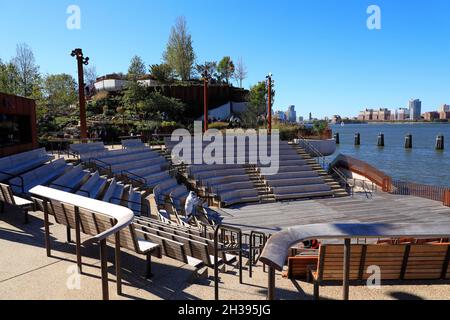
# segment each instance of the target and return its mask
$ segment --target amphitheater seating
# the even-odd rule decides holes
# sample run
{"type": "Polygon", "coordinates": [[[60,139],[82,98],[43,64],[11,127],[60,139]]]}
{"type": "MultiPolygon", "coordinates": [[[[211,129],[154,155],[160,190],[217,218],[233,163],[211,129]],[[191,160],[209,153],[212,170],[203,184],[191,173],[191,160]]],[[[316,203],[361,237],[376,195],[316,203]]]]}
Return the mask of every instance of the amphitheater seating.
{"type": "Polygon", "coordinates": [[[123,171],[127,171],[132,172],[137,169],[140,169],[145,168],[149,166],[158,165],[162,166],[167,165],[167,162],[165,158],[159,156],[157,157],[153,157],[149,159],[146,159],[137,161],[125,162],[117,164],[114,164],[110,166],[111,170],[111,172],[115,174],[119,174],[123,171]]]}
{"type": "Polygon", "coordinates": [[[5,205],[6,204],[8,204],[19,208],[23,211],[25,220],[25,223],[28,223],[28,210],[32,209],[32,204],[33,203],[28,200],[14,195],[12,191],[10,186],[0,183],[0,212],[3,213],[5,205]]]}
{"type": "Polygon", "coordinates": [[[183,185],[182,187],[178,183],[176,179],[172,178],[169,179],[165,180],[160,183],[157,184],[153,190],[153,191],[157,204],[162,205],[166,202],[166,199],[170,194],[174,190],[179,187],[183,188],[187,188],[183,185]]]}
{"type": "Polygon", "coordinates": [[[86,159],[106,151],[107,150],[103,142],[95,142],[91,143],[86,143],[74,144],[70,145],[70,150],[76,155],[80,157],[80,159],[86,159]]]}
{"type": "Polygon", "coordinates": [[[254,187],[253,183],[252,182],[248,180],[248,181],[235,182],[227,183],[228,182],[218,184],[216,185],[211,185],[210,189],[213,193],[217,194],[221,194],[227,192],[236,190],[249,189],[253,189],[254,187]]]}
{"type": "Polygon", "coordinates": [[[64,159],[59,159],[48,164],[44,165],[10,180],[9,183],[15,193],[26,194],[32,188],[38,185],[45,185],[47,184],[61,175],[72,168],[72,165],[67,165],[64,159]]]}
{"type": "Polygon", "coordinates": [[[89,197],[90,198],[97,199],[100,194],[106,186],[107,182],[107,179],[105,178],[100,177],[99,172],[94,172],[96,173],[92,174],[85,184],[76,192],[76,194],[89,197]]]}
{"type": "Polygon", "coordinates": [[[87,170],[83,170],[83,166],[79,165],[74,167],[73,167],[57,179],[53,181],[50,185],[51,188],[54,188],[62,191],[71,192],[81,185],[89,178],[90,174],[87,170]]]}
{"type": "Polygon", "coordinates": [[[129,186],[128,191],[128,197],[126,200],[128,208],[132,210],[133,211],[135,215],[140,216],[142,213],[143,202],[142,201],[142,194],[136,189],[129,186]]]}
{"type": "Polygon", "coordinates": [[[122,140],[121,143],[123,148],[126,149],[142,149],[147,148],[145,144],[143,143],[141,139],[130,139],[126,140],[122,140]]]}
{"type": "MultiPolygon", "coordinates": [[[[75,208],[71,205],[66,204],[55,201],[48,202],[40,199],[33,198],[38,207],[42,209],[47,218],[45,220],[45,232],[47,253],[50,257],[51,252],[49,224],[47,215],[54,215],[55,222],[63,225],[70,229],[76,229],[75,208]]],[[[146,256],[147,266],[147,276],[151,277],[151,255],[161,258],[161,248],[158,244],[146,240],[135,232],[134,228],[131,225],[119,231],[120,237],[120,247],[127,249],[146,256]]],[[[95,213],[81,208],[78,211],[81,231],[85,234],[94,236],[105,231],[113,226],[114,222],[108,217],[99,213],[95,213]]],[[[111,236],[106,240],[111,243],[115,243],[115,236],[111,236]]],[[[76,252],[78,256],[81,262],[80,252],[76,252]]],[[[76,245],[80,246],[81,242],[76,245]]]]}
{"type": "Polygon", "coordinates": [[[220,200],[225,206],[227,206],[239,203],[259,202],[260,198],[256,189],[252,188],[253,189],[243,189],[225,192],[219,194],[220,200]]]}
{"type": "Polygon", "coordinates": [[[115,178],[113,178],[110,182],[108,187],[102,199],[102,201],[120,205],[121,204],[121,200],[125,191],[124,189],[125,189],[123,185],[119,183],[116,182],[115,178]]]}
{"type": "Polygon", "coordinates": [[[292,199],[308,198],[326,196],[332,196],[331,188],[327,185],[323,183],[319,184],[301,185],[294,185],[278,187],[273,187],[273,192],[277,200],[292,199]]]}
{"type": "Polygon", "coordinates": [[[53,159],[53,156],[46,152],[45,148],[41,148],[30,151],[10,156],[4,157],[0,159],[0,181],[10,180],[13,176],[19,175],[25,172],[33,169],[40,166],[53,159]]]}
{"type": "Polygon", "coordinates": [[[211,188],[222,185],[227,184],[243,182],[250,182],[250,179],[248,175],[239,175],[241,176],[237,176],[217,177],[211,178],[203,181],[205,187],[211,188]]]}

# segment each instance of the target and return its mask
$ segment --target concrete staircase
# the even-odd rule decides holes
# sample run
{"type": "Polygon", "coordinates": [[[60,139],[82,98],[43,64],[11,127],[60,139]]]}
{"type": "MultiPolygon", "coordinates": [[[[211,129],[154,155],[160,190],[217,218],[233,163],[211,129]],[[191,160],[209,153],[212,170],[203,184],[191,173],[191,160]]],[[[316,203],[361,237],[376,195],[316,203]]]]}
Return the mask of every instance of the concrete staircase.
{"type": "Polygon", "coordinates": [[[275,197],[273,193],[267,185],[257,169],[256,166],[247,164],[244,167],[246,172],[249,177],[250,181],[253,183],[254,187],[258,192],[259,197],[260,195],[261,201],[262,203],[266,203],[275,202],[275,197]]]}
{"type": "Polygon", "coordinates": [[[334,197],[344,197],[349,195],[347,191],[339,184],[338,180],[331,175],[323,169],[321,165],[309,154],[301,147],[295,144],[292,144],[293,149],[299,154],[301,158],[307,161],[308,165],[321,176],[327,185],[329,185],[332,190],[334,197]]]}

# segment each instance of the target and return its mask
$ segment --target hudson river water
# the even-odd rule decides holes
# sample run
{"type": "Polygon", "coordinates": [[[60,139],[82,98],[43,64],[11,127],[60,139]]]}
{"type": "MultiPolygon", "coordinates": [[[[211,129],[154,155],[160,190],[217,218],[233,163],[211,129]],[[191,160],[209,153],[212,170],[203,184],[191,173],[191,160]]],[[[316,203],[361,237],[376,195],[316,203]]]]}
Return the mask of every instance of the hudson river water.
{"type": "Polygon", "coordinates": [[[338,131],[340,135],[340,142],[333,157],[340,153],[356,157],[378,168],[395,179],[434,185],[450,186],[450,124],[427,124],[420,123],[416,124],[360,124],[332,125],[333,134],[338,131]],[[445,138],[445,148],[443,152],[435,150],[436,135],[443,134],[445,138]],[[413,137],[413,149],[404,149],[405,135],[410,133],[413,137]],[[377,138],[379,133],[384,133],[385,139],[385,147],[377,147],[377,138]],[[354,135],[357,131],[361,134],[361,143],[360,147],[354,146],[354,135]]]}

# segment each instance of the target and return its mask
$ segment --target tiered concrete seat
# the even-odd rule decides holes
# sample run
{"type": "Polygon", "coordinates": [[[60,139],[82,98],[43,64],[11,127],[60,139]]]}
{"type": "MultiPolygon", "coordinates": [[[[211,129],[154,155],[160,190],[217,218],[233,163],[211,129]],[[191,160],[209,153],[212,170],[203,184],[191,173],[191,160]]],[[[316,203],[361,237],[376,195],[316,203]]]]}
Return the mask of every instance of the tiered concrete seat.
{"type": "Polygon", "coordinates": [[[123,185],[116,182],[115,178],[113,178],[110,182],[110,183],[102,199],[102,201],[120,205],[121,204],[121,200],[123,197],[124,191],[124,187],[123,185]]]}
{"type": "Polygon", "coordinates": [[[307,198],[327,196],[332,196],[332,192],[330,186],[323,183],[318,184],[300,185],[292,186],[294,185],[278,187],[273,187],[273,191],[275,198],[280,200],[287,199],[292,199],[307,198]]]}
{"type": "Polygon", "coordinates": [[[35,168],[40,166],[53,159],[53,156],[46,152],[45,148],[41,148],[30,151],[6,157],[0,158],[0,181],[7,180],[13,176],[21,174],[27,171],[35,168]]]}
{"type": "Polygon", "coordinates": [[[186,187],[185,185],[179,185],[179,186],[172,190],[169,194],[170,199],[175,208],[180,211],[183,210],[186,199],[189,193],[189,191],[186,187]]]}
{"type": "Polygon", "coordinates": [[[128,208],[132,210],[133,211],[135,215],[140,216],[142,215],[142,195],[138,190],[131,187],[129,187],[128,193],[127,204],[128,208]]]}
{"type": "Polygon", "coordinates": [[[155,198],[156,202],[161,205],[165,203],[166,199],[174,189],[178,187],[179,185],[176,179],[172,178],[162,182],[155,186],[154,190],[153,191],[155,198]]]}
{"type": "Polygon", "coordinates": [[[144,149],[148,147],[143,143],[141,139],[130,139],[128,140],[123,140],[121,141],[123,149],[144,149]]]}
{"type": "Polygon", "coordinates": [[[9,182],[12,188],[15,193],[19,193],[26,194],[32,188],[38,185],[45,185],[60,176],[68,170],[69,170],[73,167],[66,164],[65,159],[59,159],[50,163],[28,172],[10,180],[9,182]]]}
{"type": "Polygon", "coordinates": [[[80,157],[80,159],[87,159],[103,152],[108,151],[103,143],[104,142],[95,142],[93,143],[86,143],[74,144],[70,145],[70,149],[72,152],[80,157]]]}
{"type": "Polygon", "coordinates": [[[96,172],[92,175],[91,175],[87,182],[76,192],[76,194],[84,196],[91,198],[96,199],[104,189],[105,188],[107,183],[107,179],[100,176],[98,172],[96,172]]]}
{"type": "Polygon", "coordinates": [[[226,206],[227,206],[239,203],[255,202],[259,202],[260,198],[256,189],[252,188],[253,189],[243,189],[231,191],[224,192],[219,195],[221,202],[226,206]]]}
{"type": "Polygon", "coordinates": [[[115,154],[114,156],[111,151],[104,155],[90,160],[94,163],[114,165],[115,164],[128,163],[147,159],[151,159],[155,158],[159,156],[157,153],[149,151],[150,152],[141,151],[137,151],[131,152],[127,150],[123,150],[127,152],[123,152],[122,150],[116,150],[122,152],[119,154],[115,154]]]}
{"type": "Polygon", "coordinates": [[[203,181],[206,187],[211,188],[215,186],[219,186],[223,184],[233,183],[242,182],[246,182],[250,181],[248,175],[239,175],[241,176],[236,176],[218,177],[214,177],[203,181]]]}
{"type": "Polygon", "coordinates": [[[278,173],[273,175],[269,175],[263,176],[264,178],[269,184],[270,186],[270,181],[275,180],[292,179],[312,177],[318,177],[318,174],[314,171],[310,170],[312,171],[308,171],[288,172],[278,173]]]}
{"type": "Polygon", "coordinates": [[[213,193],[220,194],[224,193],[229,191],[246,189],[250,189],[254,188],[254,184],[250,181],[244,181],[240,182],[222,183],[215,185],[211,186],[210,188],[213,193]]]}
{"type": "Polygon", "coordinates": [[[121,171],[128,171],[132,172],[133,170],[140,169],[150,166],[157,165],[161,165],[167,164],[167,162],[165,158],[159,156],[157,157],[153,157],[153,158],[136,161],[126,162],[118,164],[115,164],[111,166],[111,170],[112,172],[118,174],[123,172],[121,171]]]}
{"type": "Polygon", "coordinates": [[[89,171],[83,170],[83,166],[79,165],[72,168],[60,177],[52,182],[50,185],[51,188],[57,189],[62,191],[71,192],[81,185],[87,180],[90,175],[89,171]]]}

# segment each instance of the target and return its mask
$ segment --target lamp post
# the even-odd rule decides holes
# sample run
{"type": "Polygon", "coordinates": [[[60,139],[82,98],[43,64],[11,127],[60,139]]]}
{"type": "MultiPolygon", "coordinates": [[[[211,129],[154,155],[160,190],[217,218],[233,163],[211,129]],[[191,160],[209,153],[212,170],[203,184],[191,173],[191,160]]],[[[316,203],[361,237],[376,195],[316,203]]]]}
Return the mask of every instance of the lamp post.
{"type": "Polygon", "coordinates": [[[271,134],[272,126],[272,82],[272,73],[270,73],[266,76],[267,82],[268,92],[267,96],[268,102],[268,108],[267,113],[268,113],[267,117],[268,127],[268,132],[269,136],[271,134]]]}
{"type": "Polygon", "coordinates": [[[206,67],[202,75],[204,83],[204,131],[205,133],[208,129],[208,85],[210,78],[211,78],[207,68],[206,67]]]}
{"type": "Polygon", "coordinates": [[[78,73],[79,97],[80,117],[80,133],[82,142],[86,142],[87,138],[86,110],[85,105],[84,72],[84,68],[83,70],[84,65],[88,65],[89,61],[89,57],[84,57],[83,54],[82,49],[79,48],[72,50],[71,55],[72,57],[76,57],[77,61],[78,73]]]}

